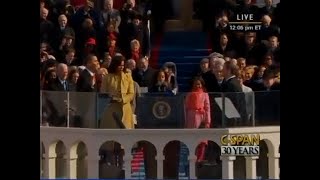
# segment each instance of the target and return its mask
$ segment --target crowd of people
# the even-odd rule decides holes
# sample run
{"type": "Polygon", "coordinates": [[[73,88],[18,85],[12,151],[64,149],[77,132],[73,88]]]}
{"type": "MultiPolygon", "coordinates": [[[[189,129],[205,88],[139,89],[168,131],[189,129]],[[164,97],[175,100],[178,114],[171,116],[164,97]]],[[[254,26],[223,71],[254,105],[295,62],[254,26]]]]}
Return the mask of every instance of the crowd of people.
{"type": "MultiPolygon", "coordinates": [[[[127,0],[120,8],[114,9],[113,0],[105,0],[101,10],[95,9],[92,1],[87,0],[76,4],[72,1],[64,1],[60,3],[53,4],[44,0],[40,0],[40,89],[48,91],[62,91],[95,92],[107,93],[112,98],[110,107],[104,114],[100,124],[100,128],[119,128],[114,112],[117,112],[125,128],[134,128],[136,123],[135,110],[136,103],[134,99],[142,93],[159,93],[163,95],[178,95],[178,86],[175,65],[167,62],[161,69],[155,69],[149,66],[150,58],[150,30],[147,25],[149,8],[137,4],[135,0],[127,0]]],[[[265,0],[265,6],[260,9],[251,3],[251,0],[244,0],[242,4],[235,6],[222,6],[212,21],[213,25],[211,29],[212,53],[199,61],[199,70],[192,83],[192,89],[187,94],[185,102],[186,112],[186,128],[208,128],[221,126],[221,116],[217,115],[217,106],[208,92],[244,92],[280,90],[280,23],[278,14],[280,2],[275,9],[272,4],[272,0],[265,0]],[[257,19],[261,20],[262,26],[260,31],[232,31],[227,23],[238,13],[255,13],[257,19]]],[[[244,122],[249,119],[245,101],[246,97],[237,96],[229,97],[238,109],[244,122]]]]}
{"type": "MultiPolygon", "coordinates": [[[[155,94],[159,96],[177,96],[179,91],[177,79],[177,70],[174,63],[165,63],[161,69],[152,68],[149,64],[154,59],[150,59],[150,30],[146,24],[150,17],[149,7],[142,3],[138,3],[134,0],[127,0],[121,5],[120,1],[104,0],[101,11],[96,9],[92,1],[84,0],[56,1],[55,5],[52,1],[40,0],[40,90],[51,91],[82,92],[99,92],[107,95],[110,100],[109,106],[101,115],[99,128],[123,128],[132,129],[137,127],[139,119],[136,115],[136,107],[143,104],[136,104],[136,99],[143,94],[155,94]]],[[[197,10],[198,16],[202,18],[205,31],[209,30],[211,35],[212,53],[202,59],[199,59],[199,69],[192,81],[192,87],[189,92],[185,93],[184,103],[185,109],[185,128],[209,128],[222,127],[226,125],[222,121],[224,114],[214,98],[218,97],[217,93],[225,93],[225,97],[230,99],[239,113],[241,117],[228,119],[228,126],[250,125],[253,117],[247,102],[252,101],[250,98],[251,92],[280,90],[280,21],[279,16],[280,2],[275,8],[271,0],[265,0],[265,6],[261,8],[256,7],[250,0],[245,0],[237,6],[237,0],[223,0],[211,1],[201,0],[197,10]],[[255,19],[262,22],[260,31],[233,31],[227,23],[234,20],[234,16],[239,13],[256,14],[255,19]],[[207,11],[212,12],[213,16],[204,16],[207,11]],[[209,7],[208,2],[217,4],[209,7]]],[[[66,126],[66,119],[48,115],[58,113],[48,101],[43,107],[43,118],[42,123],[52,126],[66,126]]],[[[201,163],[205,159],[208,148],[208,141],[203,141],[197,150],[197,162],[201,163]]],[[[256,114],[274,114],[277,108],[262,108],[256,107],[256,114]]],[[[153,22],[158,30],[161,23],[153,22]]],[[[273,99],[264,95],[263,100],[273,99]]],[[[278,117],[270,116],[276,121],[278,117]]],[[[152,19],[162,19],[156,17],[152,19]]],[[[149,162],[148,157],[145,162],[149,162]]]]}

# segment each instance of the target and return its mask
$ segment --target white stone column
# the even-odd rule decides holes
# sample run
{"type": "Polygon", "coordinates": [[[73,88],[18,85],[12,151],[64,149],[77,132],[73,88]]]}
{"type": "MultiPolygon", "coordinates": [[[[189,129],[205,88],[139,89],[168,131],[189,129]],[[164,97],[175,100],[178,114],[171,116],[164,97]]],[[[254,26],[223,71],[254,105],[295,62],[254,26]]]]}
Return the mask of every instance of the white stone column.
{"type": "Polygon", "coordinates": [[[77,159],[78,159],[77,155],[71,155],[73,156],[67,155],[66,158],[66,177],[70,179],[77,179],[77,159]]]}
{"type": "Polygon", "coordinates": [[[189,179],[197,179],[196,174],[196,169],[195,165],[197,158],[196,156],[191,154],[188,159],[189,161],[189,179]]]}
{"type": "Polygon", "coordinates": [[[246,179],[256,179],[256,171],[257,173],[256,166],[256,160],[260,157],[256,156],[247,156],[249,157],[245,157],[246,163],[246,179]]]}
{"type": "Polygon", "coordinates": [[[222,179],[233,179],[234,175],[233,168],[233,164],[234,166],[233,161],[237,158],[234,156],[221,156],[220,158],[222,161],[222,179]]]}
{"type": "Polygon", "coordinates": [[[57,157],[56,153],[46,153],[45,158],[45,163],[44,161],[45,165],[44,171],[43,175],[44,173],[44,178],[51,179],[57,178],[56,177],[56,157],[57,157]]]}
{"type": "Polygon", "coordinates": [[[277,153],[274,155],[268,155],[268,161],[269,177],[271,179],[279,179],[279,173],[280,175],[279,166],[279,159],[280,155],[281,154],[277,153]]]}
{"type": "Polygon", "coordinates": [[[100,157],[98,155],[94,154],[88,156],[88,179],[95,179],[99,178],[99,161],[100,157]]]}
{"type": "Polygon", "coordinates": [[[158,154],[155,158],[157,161],[157,178],[159,179],[163,179],[163,167],[164,155],[160,154],[158,154]]]}
{"type": "Polygon", "coordinates": [[[128,154],[124,156],[123,159],[123,169],[125,172],[125,179],[131,179],[132,175],[131,168],[131,162],[133,158],[130,152],[131,151],[125,151],[126,154],[128,154]]]}

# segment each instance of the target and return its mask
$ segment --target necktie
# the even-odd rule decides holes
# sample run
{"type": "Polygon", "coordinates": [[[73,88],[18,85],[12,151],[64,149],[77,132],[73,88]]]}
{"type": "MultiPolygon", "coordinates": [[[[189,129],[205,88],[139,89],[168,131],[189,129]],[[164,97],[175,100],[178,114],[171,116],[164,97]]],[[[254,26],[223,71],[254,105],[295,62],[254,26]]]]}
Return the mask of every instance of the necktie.
{"type": "Polygon", "coordinates": [[[63,82],[64,90],[67,91],[67,85],[66,81],[63,82]]]}

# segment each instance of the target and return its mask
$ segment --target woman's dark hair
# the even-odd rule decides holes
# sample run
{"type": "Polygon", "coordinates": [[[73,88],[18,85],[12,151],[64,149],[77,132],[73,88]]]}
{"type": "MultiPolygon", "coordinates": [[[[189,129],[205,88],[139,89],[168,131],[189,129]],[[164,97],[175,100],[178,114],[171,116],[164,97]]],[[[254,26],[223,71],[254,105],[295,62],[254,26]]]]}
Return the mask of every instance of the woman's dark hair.
{"type": "Polygon", "coordinates": [[[72,69],[68,74],[68,80],[71,81],[72,80],[73,74],[78,73],[79,73],[79,70],[77,69],[72,69]]]}
{"type": "Polygon", "coordinates": [[[260,67],[256,67],[254,68],[254,72],[252,76],[252,79],[258,79],[259,78],[258,74],[261,68],[265,67],[263,66],[258,66],[260,67]]]}
{"type": "Polygon", "coordinates": [[[194,83],[197,81],[200,81],[201,82],[203,91],[207,92],[205,91],[207,91],[205,87],[205,82],[201,76],[196,76],[196,77],[192,79],[192,86],[191,86],[193,90],[194,83]]]}
{"type": "Polygon", "coordinates": [[[52,73],[53,73],[57,70],[53,69],[50,69],[46,71],[43,79],[43,88],[45,91],[48,87],[48,85],[51,81],[50,77],[52,73]]]}
{"type": "Polygon", "coordinates": [[[221,31],[219,38],[220,38],[225,35],[226,36],[229,41],[229,38],[230,40],[229,35],[228,33],[223,31],[222,33],[221,31]]]}
{"type": "Polygon", "coordinates": [[[109,73],[116,73],[118,66],[120,66],[122,61],[126,61],[125,60],[124,56],[116,55],[118,56],[115,56],[113,57],[109,67],[108,70],[109,73]]]}

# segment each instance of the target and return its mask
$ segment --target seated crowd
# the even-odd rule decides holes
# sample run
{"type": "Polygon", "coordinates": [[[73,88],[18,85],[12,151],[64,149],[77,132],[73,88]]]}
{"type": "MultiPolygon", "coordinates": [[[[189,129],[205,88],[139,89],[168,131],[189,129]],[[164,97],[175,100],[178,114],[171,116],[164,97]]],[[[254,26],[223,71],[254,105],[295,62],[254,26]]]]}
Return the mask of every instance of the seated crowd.
{"type": "MultiPolygon", "coordinates": [[[[100,92],[108,94],[112,98],[109,109],[104,113],[99,128],[114,128],[119,127],[114,112],[121,112],[123,126],[130,129],[135,127],[135,118],[134,113],[135,97],[142,93],[164,93],[168,95],[176,95],[178,91],[177,74],[178,70],[173,63],[166,63],[159,69],[149,67],[150,57],[150,42],[149,31],[144,14],[146,10],[136,5],[134,0],[129,0],[119,9],[113,9],[113,0],[105,0],[103,10],[95,11],[92,1],[85,1],[83,6],[76,7],[68,3],[61,7],[53,7],[40,0],[40,90],[54,91],[100,92]]],[[[206,92],[244,92],[280,90],[280,35],[279,26],[272,23],[272,12],[267,11],[261,16],[262,30],[257,32],[245,32],[231,31],[227,23],[234,13],[230,10],[221,12],[216,18],[216,25],[212,30],[212,49],[213,53],[199,61],[199,71],[192,82],[192,88],[186,97],[185,106],[187,110],[186,127],[191,128],[208,127],[218,127],[210,119],[220,119],[215,113],[216,106],[206,92]]],[[[237,101],[241,118],[248,119],[246,110],[241,107],[244,103],[230,98],[233,102],[237,101]]]]}

